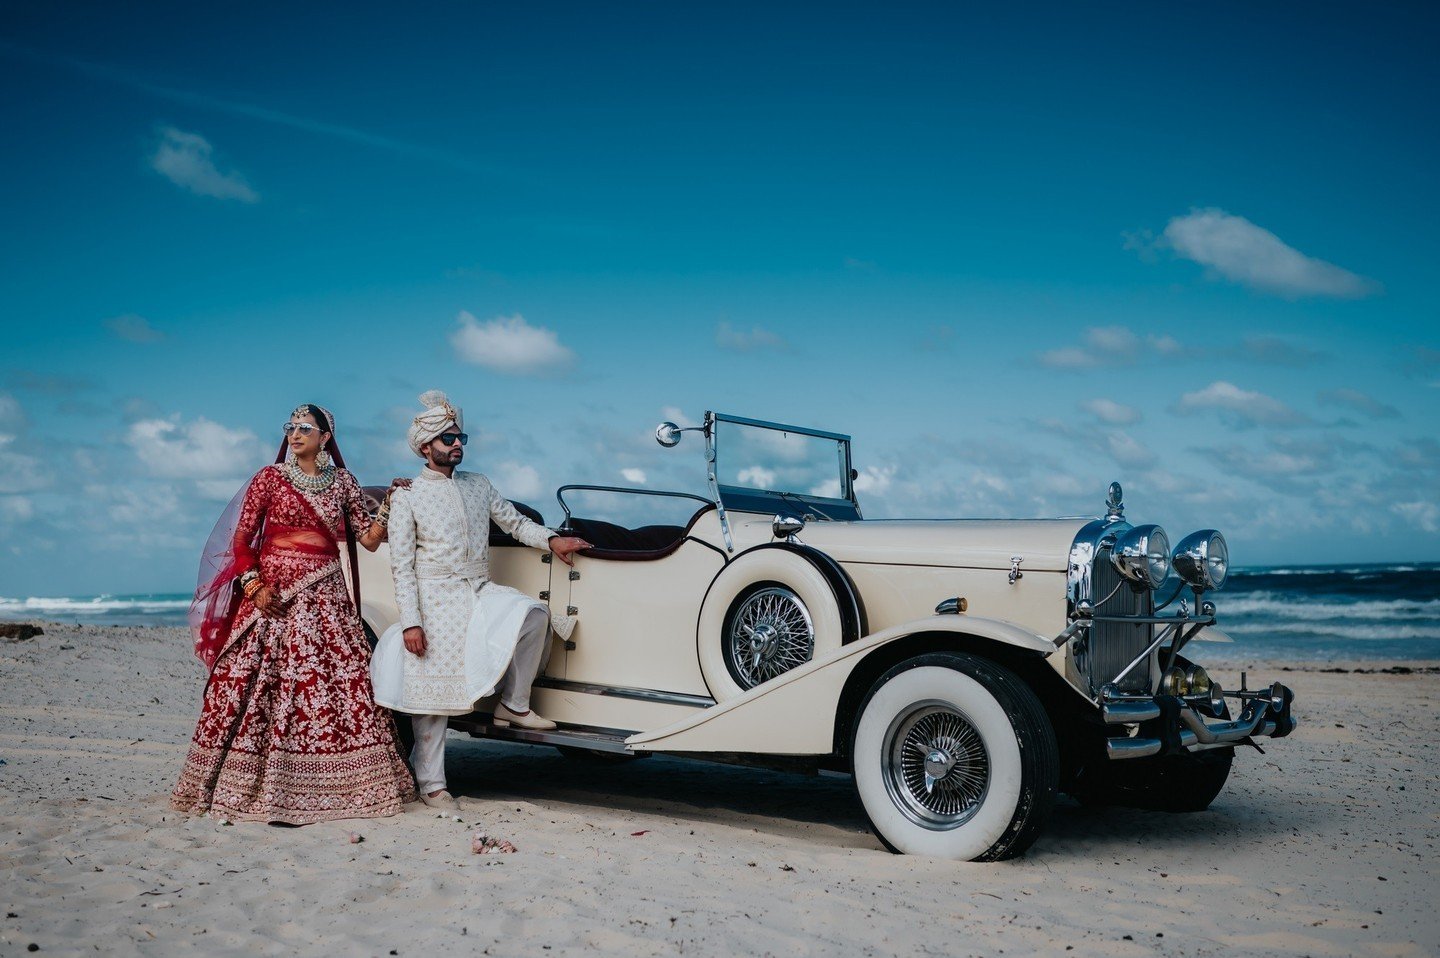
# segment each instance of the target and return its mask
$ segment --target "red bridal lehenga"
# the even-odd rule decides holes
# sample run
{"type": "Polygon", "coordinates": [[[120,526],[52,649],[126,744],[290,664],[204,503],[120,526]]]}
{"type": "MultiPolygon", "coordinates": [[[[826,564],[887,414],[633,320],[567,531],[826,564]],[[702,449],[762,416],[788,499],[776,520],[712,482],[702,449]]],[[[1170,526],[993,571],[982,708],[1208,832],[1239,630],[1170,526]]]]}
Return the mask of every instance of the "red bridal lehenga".
{"type": "Polygon", "coordinates": [[[176,810],[298,825],[335,819],[394,815],[415,796],[412,778],[398,751],[391,712],[374,704],[369,674],[370,647],[348,590],[339,556],[341,542],[352,542],[370,526],[359,485],[348,471],[337,468],[328,489],[302,492],[286,466],[278,464],[261,469],[238,501],[238,519],[222,519],[208,549],[196,606],[197,654],[212,667],[188,758],[170,801],[176,810]],[[257,566],[262,580],[290,603],[279,619],[263,616],[237,589],[234,577],[257,566]]]}

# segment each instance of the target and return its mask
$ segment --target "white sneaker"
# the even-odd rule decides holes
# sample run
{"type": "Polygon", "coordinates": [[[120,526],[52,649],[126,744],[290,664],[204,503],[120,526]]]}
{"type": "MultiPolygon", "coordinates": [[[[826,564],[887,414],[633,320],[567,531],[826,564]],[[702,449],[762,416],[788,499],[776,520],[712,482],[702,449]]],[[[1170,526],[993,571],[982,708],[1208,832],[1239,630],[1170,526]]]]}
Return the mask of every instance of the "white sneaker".
{"type": "Polygon", "coordinates": [[[556,723],[540,716],[532,710],[526,712],[522,714],[514,712],[502,703],[497,703],[494,713],[494,725],[505,727],[512,724],[523,729],[539,731],[553,730],[557,727],[556,723]]]}

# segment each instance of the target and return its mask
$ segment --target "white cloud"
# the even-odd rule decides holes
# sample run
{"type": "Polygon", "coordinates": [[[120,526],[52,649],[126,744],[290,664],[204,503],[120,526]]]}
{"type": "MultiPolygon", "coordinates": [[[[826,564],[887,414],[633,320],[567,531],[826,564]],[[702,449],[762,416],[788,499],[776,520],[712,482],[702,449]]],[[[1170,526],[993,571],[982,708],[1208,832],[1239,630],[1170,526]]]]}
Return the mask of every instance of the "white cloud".
{"type": "Polygon", "coordinates": [[[450,336],[450,342],[462,360],[503,374],[520,375],[543,373],[569,366],[575,359],[575,354],[561,343],[553,330],[529,325],[520,314],[507,317],[499,316],[481,324],[469,311],[461,311],[457,318],[460,327],[450,336]]]}
{"type": "Polygon", "coordinates": [[[737,481],[746,486],[763,489],[771,489],[775,487],[777,477],[775,472],[759,466],[753,466],[739,471],[737,475],[737,481]]]}
{"type": "Polygon", "coordinates": [[[1088,327],[1082,336],[1083,345],[1056,348],[1042,352],[1037,359],[1044,366],[1062,369],[1085,369],[1112,366],[1130,365],[1155,356],[1174,358],[1186,352],[1185,348],[1171,336],[1141,336],[1125,326],[1088,327]]]}
{"type": "Polygon", "coordinates": [[[1066,347],[1047,351],[1041,354],[1039,360],[1042,364],[1054,368],[1089,368],[1098,365],[1100,361],[1086,350],[1076,347],[1066,347]]]}
{"type": "Polygon", "coordinates": [[[105,325],[117,338],[136,343],[148,343],[164,340],[165,334],[153,328],[145,317],[134,314],[125,314],[105,320],[105,325]]]}
{"type": "Polygon", "coordinates": [[[1227,471],[1247,477],[1262,480],[1283,480],[1312,477],[1319,473],[1331,471],[1331,464],[1323,457],[1303,449],[1268,449],[1258,453],[1239,446],[1207,449],[1213,460],[1225,466],[1227,471]]]}
{"type": "Polygon", "coordinates": [[[31,518],[34,513],[33,505],[29,499],[23,496],[13,495],[0,495],[0,517],[10,522],[20,522],[31,518]]]}
{"type": "Polygon", "coordinates": [[[1422,531],[1430,533],[1440,531],[1440,507],[1435,502],[1422,500],[1395,504],[1392,509],[1408,522],[1419,527],[1422,531]]]}
{"type": "MultiPolygon", "coordinates": [[[[878,498],[883,498],[891,486],[897,471],[896,466],[876,467],[872,466],[864,468],[852,483],[857,495],[873,495],[878,498]]],[[[839,498],[841,494],[841,483],[838,477],[823,481],[809,490],[810,495],[832,498],[839,498]]]]}
{"type": "Polygon", "coordinates": [[[1344,406],[1358,411],[1374,419],[1399,418],[1401,413],[1395,407],[1385,404],[1362,392],[1348,388],[1341,388],[1320,393],[1318,397],[1321,404],[1344,406]]]}
{"type": "Polygon", "coordinates": [[[1207,411],[1216,411],[1229,421],[1239,424],[1281,426],[1297,425],[1306,421],[1304,417],[1281,401],[1259,392],[1245,390],[1225,381],[1216,381],[1201,390],[1184,394],[1179,401],[1176,408],[1181,415],[1207,411]]]}
{"type": "Polygon", "coordinates": [[[202,135],[181,131],[170,126],[161,130],[163,139],[149,160],[153,169],[165,176],[177,185],[198,195],[237,200],[246,203],[257,203],[260,196],[237,171],[221,173],[214,164],[211,145],[202,135]]]}
{"type": "Polygon", "coordinates": [[[500,463],[489,472],[501,494],[511,499],[531,500],[540,495],[542,491],[541,479],[537,470],[531,466],[511,461],[506,461],[500,463]]]}
{"type": "Polygon", "coordinates": [[[1227,280],[1262,291],[1292,298],[1311,296],[1361,298],[1380,291],[1379,284],[1328,262],[1307,256],[1283,242],[1274,234],[1241,217],[1218,208],[1196,209],[1187,215],[1173,218],[1164,229],[1163,238],[1167,245],[1179,255],[1206,267],[1227,280]]]}
{"type": "Polygon", "coordinates": [[[0,441],[8,436],[12,438],[25,426],[26,418],[23,409],[15,397],[7,393],[0,393],[0,441]]]}
{"type": "Polygon", "coordinates": [[[0,493],[13,494],[39,491],[53,485],[52,470],[44,469],[40,458],[23,451],[26,446],[25,434],[27,419],[23,408],[14,397],[6,393],[0,393],[0,493]]]}
{"type": "Polygon", "coordinates": [[[660,412],[663,421],[673,422],[682,427],[689,427],[699,425],[699,421],[691,418],[680,408],[675,406],[663,406],[660,412]]]}
{"type": "Polygon", "coordinates": [[[718,347],[737,352],[751,352],[769,349],[780,349],[786,346],[785,340],[776,334],[757,325],[746,331],[734,328],[729,323],[721,321],[717,327],[715,340],[718,347]]]}
{"type": "Polygon", "coordinates": [[[1103,422],[1114,425],[1131,425],[1139,422],[1142,417],[1140,411],[1132,407],[1104,398],[1096,398],[1082,403],[1080,407],[1103,422]]]}
{"type": "Polygon", "coordinates": [[[856,493],[871,494],[882,496],[890,489],[898,468],[894,466],[875,467],[871,466],[863,469],[853,483],[856,493]]]}
{"type": "Polygon", "coordinates": [[[176,414],[166,418],[144,419],[131,424],[125,440],[151,475],[171,479],[230,480],[249,475],[267,460],[266,449],[252,432],[244,429],[234,430],[202,417],[187,423],[176,414]]]}
{"type": "Polygon", "coordinates": [[[639,468],[626,468],[621,470],[621,476],[628,482],[633,484],[644,485],[647,481],[647,477],[645,471],[639,468]]]}
{"type": "Polygon", "coordinates": [[[1156,458],[1154,453],[1145,445],[1124,432],[1116,431],[1107,435],[1105,439],[1106,448],[1119,465],[1128,467],[1143,468],[1152,465],[1156,458]]]}

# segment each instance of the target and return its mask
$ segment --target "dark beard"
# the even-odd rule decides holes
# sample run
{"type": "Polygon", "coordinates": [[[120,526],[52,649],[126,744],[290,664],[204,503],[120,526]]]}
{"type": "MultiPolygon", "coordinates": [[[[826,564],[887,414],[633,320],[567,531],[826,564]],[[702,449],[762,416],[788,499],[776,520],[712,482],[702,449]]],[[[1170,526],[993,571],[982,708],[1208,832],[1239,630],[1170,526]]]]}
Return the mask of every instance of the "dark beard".
{"type": "Polygon", "coordinates": [[[432,446],[430,451],[429,460],[430,464],[441,470],[448,468],[452,468],[460,463],[450,457],[453,455],[454,450],[450,448],[432,446]]]}

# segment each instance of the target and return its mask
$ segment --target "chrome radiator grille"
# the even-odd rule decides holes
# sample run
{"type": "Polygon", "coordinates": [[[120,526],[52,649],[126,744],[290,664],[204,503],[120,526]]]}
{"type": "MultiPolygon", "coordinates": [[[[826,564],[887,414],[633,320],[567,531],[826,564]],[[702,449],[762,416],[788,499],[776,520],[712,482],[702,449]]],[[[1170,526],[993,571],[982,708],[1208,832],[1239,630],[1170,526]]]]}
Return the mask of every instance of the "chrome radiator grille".
{"type": "MultiPolygon", "coordinates": [[[[1098,622],[1091,629],[1086,657],[1091,688],[1097,691],[1146,648],[1153,639],[1153,625],[1098,622]]],[[[1151,615],[1153,611],[1153,593],[1146,591],[1138,593],[1125,583],[1111,562],[1109,549],[1103,549],[1096,554],[1091,575],[1096,616],[1151,615]]],[[[1133,692],[1149,691],[1150,668],[1143,662],[1132,669],[1118,684],[1122,691],[1133,692]]]]}

